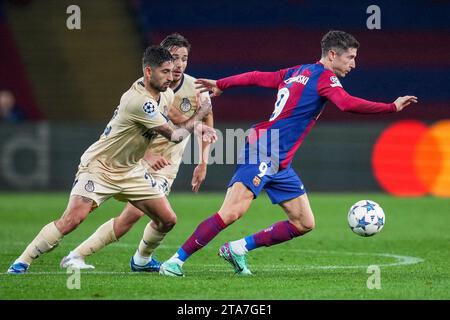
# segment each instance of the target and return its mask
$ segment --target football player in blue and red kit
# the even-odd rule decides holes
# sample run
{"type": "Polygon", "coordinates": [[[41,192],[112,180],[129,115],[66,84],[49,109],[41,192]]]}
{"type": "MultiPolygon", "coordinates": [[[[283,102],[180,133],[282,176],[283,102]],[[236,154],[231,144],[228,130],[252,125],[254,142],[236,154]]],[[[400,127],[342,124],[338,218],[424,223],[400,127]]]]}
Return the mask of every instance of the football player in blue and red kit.
{"type": "Polygon", "coordinates": [[[247,252],[262,246],[270,246],[287,241],[311,231],[315,225],[314,218],[303,183],[291,167],[292,158],[302,142],[319,117],[327,101],[331,101],[342,111],[358,113],[383,113],[398,112],[418,99],[414,96],[403,96],[390,103],[374,102],[351,96],[343,89],[337,77],[344,77],[356,66],[355,60],[359,43],[352,35],[341,31],[329,31],[321,40],[322,55],[320,61],[313,64],[300,65],[274,72],[250,72],[217,80],[197,79],[200,90],[212,92],[212,96],[218,96],[227,88],[242,86],[257,86],[277,89],[278,93],[274,111],[269,120],[253,126],[238,161],[236,170],[228,186],[226,197],[219,211],[202,222],[190,237],[169,260],[161,265],[160,274],[172,276],[184,276],[182,265],[190,255],[208,244],[218,233],[243,216],[252,202],[264,188],[273,204],[279,204],[287,214],[288,220],[277,222],[266,229],[238,240],[225,243],[219,250],[219,255],[231,264],[238,275],[251,275],[246,260],[247,252]]]}

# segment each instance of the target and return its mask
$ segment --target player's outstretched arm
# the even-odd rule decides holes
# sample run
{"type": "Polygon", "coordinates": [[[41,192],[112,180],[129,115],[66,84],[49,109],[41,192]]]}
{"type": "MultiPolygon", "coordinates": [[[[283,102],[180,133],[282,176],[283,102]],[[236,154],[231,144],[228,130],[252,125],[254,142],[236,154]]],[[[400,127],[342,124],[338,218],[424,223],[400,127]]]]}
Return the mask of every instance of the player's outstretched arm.
{"type": "Polygon", "coordinates": [[[407,95],[409,96],[398,97],[394,102],[395,105],[397,109],[397,113],[398,112],[402,110],[406,107],[410,105],[412,103],[416,103],[418,102],[418,98],[415,96],[411,96],[407,95]]]}
{"type": "Polygon", "coordinates": [[[274,72],[266,72],[254,71],[240,74],[224,78],[218,80],[202,79],[196,79],[197,89],[199,89],[203,92],[212,92],[211,96],[217,96],[221,94],[225,89],[233,87],[248,86],[256,86],[268,88],[273,88],[277,89],[279,85],[283,80],[288,70],[289,69],[285,69],[274,72]]]}
{"type": "Polygon", "coordinates": [[[389,103],[375,102],[352,96],[345,91],[336,76],[331,72],[325,71],[319,79],[317,87],[319,95],[326,98],[337,106],[340,110],[348,112],[366,114],[385,113],[398,112],[412,103],[418,103],[418,98],[414,96],[409,96],[399,97],[395,102],[389,103]]]}
{"type": "MultiPolygon", "coordinates": [[[[200,158],[200,162],[194,170],[191,182],[192,190],[194,192],[198,192],[202,184],[206,177],[208,161],[210,148],[210,143],[203,141],[203,139],[198,139],[199,146],[201,151],[200,158]]],[[[214,127],[213,113],[212,112],[206,116],[203,121],[206,125],[212,128],[214,127]]]]}

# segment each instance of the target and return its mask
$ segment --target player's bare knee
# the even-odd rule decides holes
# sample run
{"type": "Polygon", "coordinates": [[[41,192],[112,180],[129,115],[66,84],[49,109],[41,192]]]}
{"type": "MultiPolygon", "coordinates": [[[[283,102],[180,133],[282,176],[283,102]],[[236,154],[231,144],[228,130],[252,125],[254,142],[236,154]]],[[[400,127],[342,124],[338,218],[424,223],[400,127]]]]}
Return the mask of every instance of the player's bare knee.
{"type": "Polygon", "coordinates": [[[290,221],[297,229],[299,232],[302,235],[311,231],[315,228],[315,223],[314,218],[307,218],[309,219],[296,220],[290,221]]]}
{"type": "Polygon", "coordinates": [[[168,232],[173,229],[177,222],[177,216],[174,214],[160,222],[159,228],[158,228],[160,232],[168,232]]]}
{"type": "Polygon", "coordinates": [[[305,233],[308,232],[312,231],[315,227],[315,223],[313,219],[312,220],[304,222],[302,224],[303,229],[305,233]]]}
{"type": "Polygon", "coordinates": [[[314,220],[307,222],[302,224],[304,230],[304,234],[305,233],[312,231],[315,227],[315,223],[314,220]]]}
{"type": "Polygon", "coordinates": [[[226,225],[229,225],[241,218],[244,212],[238,211],[240,210],[237,210],[233,211],[227,211],[219,212],[219,214],[226,225]]]}

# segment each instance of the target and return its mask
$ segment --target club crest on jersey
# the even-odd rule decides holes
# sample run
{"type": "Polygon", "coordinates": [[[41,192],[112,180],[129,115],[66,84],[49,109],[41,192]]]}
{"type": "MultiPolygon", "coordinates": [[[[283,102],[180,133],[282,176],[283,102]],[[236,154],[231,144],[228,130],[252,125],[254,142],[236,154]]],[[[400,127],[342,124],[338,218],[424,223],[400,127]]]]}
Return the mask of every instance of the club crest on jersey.
{"type": "Polygon", "coordinates": [[[85,186],[85,190],[88,192],[94,192],[95,188],[94,184],[92,180],[88,180],[88,181],[85,186]]]}
{"type": "Polygon", "coordinates": [[[332,82],[330,86],[333,87],[342,87],[342,86],[339,80],[336,76],[331,76],[330,79],[331,83],[332,82]]]}
{"type": "Polygon", "coordinates": [[[259,186],[261,182],[261,178],[257,176],[256,175],[253,179],[253,183],[255,187],[258,187],[259,186]]]}
{"type": "Polygon", "coordinates": [[[144,112],[150,116],[154,116],[156,113],[156,107],[149,101],[147,101],[143,106],[143,108],[144,112]]]}
{"type": "Polygon", "coordinates": [[[180,106],[181,111],[186,112],[190,111],[192,107],[192,106],[188,98],[183,98],[181,103],[180,106]]]}

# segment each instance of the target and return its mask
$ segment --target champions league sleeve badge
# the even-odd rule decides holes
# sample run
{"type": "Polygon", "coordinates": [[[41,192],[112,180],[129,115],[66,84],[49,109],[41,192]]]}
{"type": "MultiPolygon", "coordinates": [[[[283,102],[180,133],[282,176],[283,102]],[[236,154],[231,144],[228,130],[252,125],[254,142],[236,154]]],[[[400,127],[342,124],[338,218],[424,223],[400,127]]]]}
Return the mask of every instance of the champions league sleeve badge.
{"type": "Polygon", "coordinates": [[[148,101],[143,105],[143,109],[145,113],[151,117],[153,117],[156,113],[156,107],[149,101],[148,101]]]}

